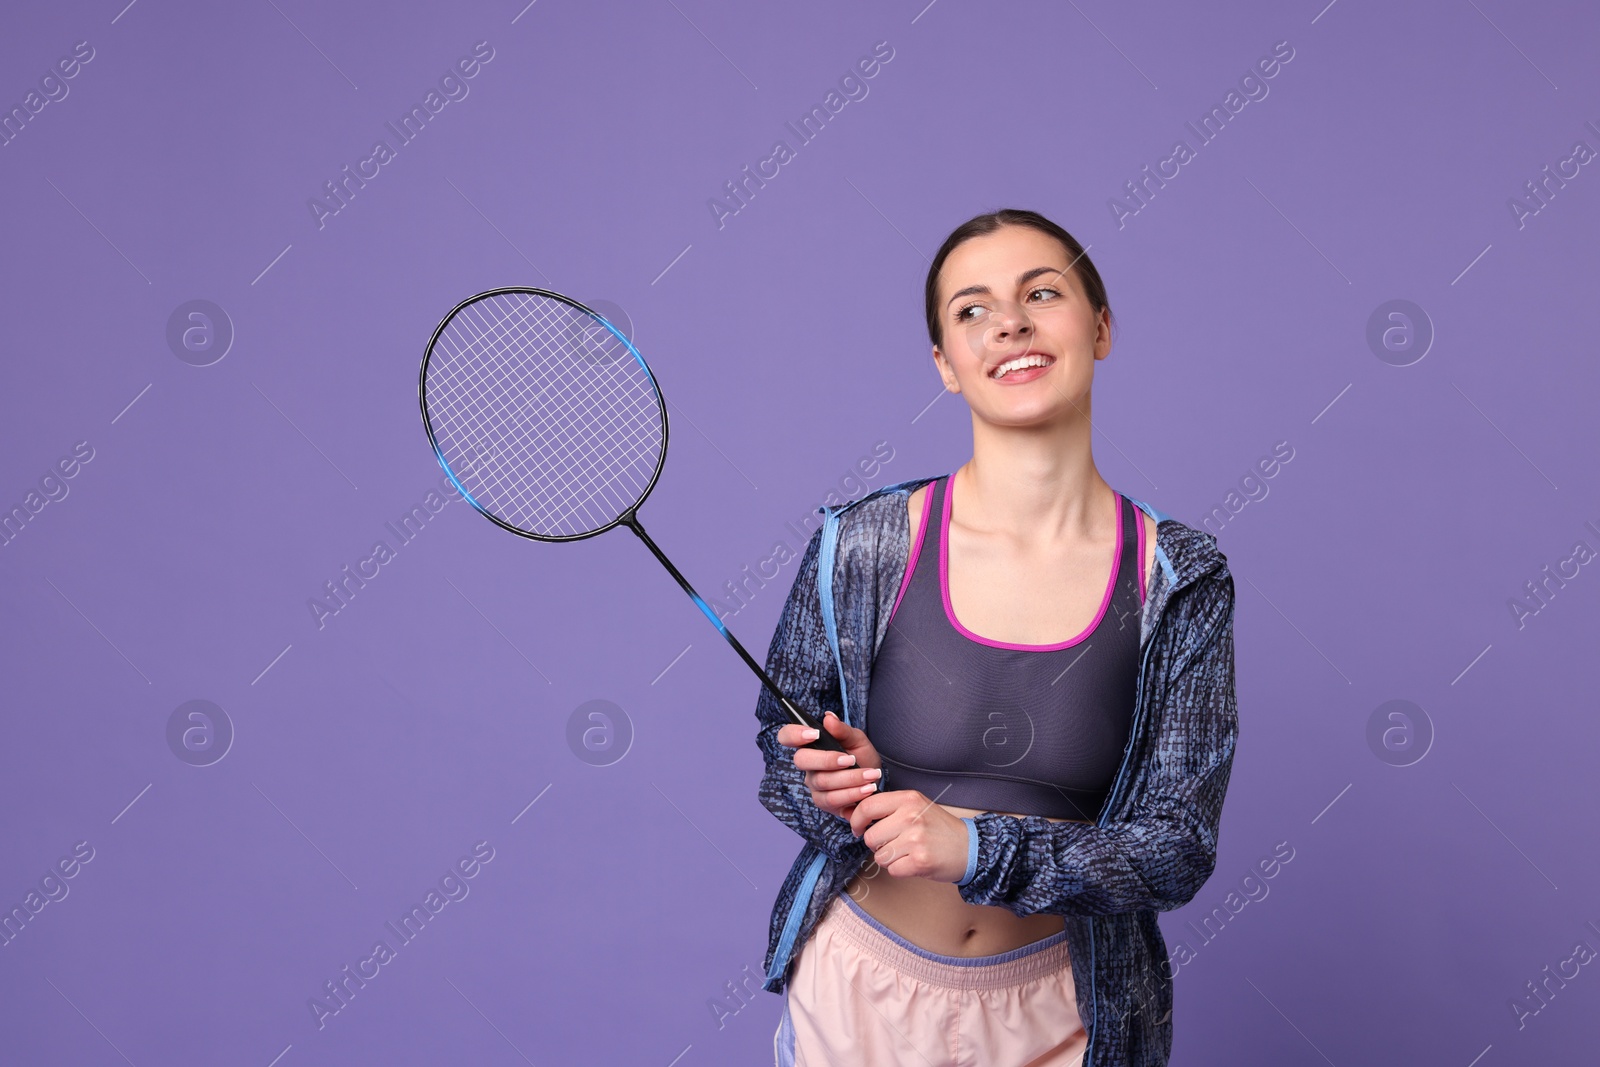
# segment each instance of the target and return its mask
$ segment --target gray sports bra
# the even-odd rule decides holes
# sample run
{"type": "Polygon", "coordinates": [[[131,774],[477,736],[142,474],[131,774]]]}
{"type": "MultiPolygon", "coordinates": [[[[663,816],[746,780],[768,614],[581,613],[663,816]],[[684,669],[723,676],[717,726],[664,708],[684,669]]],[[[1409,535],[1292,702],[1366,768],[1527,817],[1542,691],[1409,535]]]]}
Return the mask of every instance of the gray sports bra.
{"type": "Polygon", "coordinates": [[[874,661],[869,689],[868,734],[884,763],[883,789],[917,789],[938,803],[984,810],[1095,821],[1117,772],[1129,737],[1134,706],[1144,583],[1144,529],[1135,506],[1119,493],[1117,546],[1100,610],[1084,632],[1060,644],[1028,645],[995,641],[968,631],[954,615],[948,584],[949,474],[933,481],[925,497],[921,524],[883,640],[874,661]]]}

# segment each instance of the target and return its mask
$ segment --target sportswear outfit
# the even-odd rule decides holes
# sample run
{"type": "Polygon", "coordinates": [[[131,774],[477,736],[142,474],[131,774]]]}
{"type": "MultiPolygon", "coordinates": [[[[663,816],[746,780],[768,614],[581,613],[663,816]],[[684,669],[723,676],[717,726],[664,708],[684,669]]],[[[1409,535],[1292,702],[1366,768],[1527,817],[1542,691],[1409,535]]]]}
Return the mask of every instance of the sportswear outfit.
{"type": "Polygon", "coordinates": [[[967,903],[1064,916],[1064,930],[1005,953],[980,957],[941,956],[905,941],[840,891],[871,857],[846,820],[818,809],[776,730],[788,720],[767,690],[758,699],[759,743],[766,760],[761,802],[805,840],[773,907],[764,988],[786,995],[774,1051],[780,1063],[1073,1064],[1164,1065],[1170,1052],[1172,984],[1155,912],[1186,904],[1212,871],[1218,820],[1237,734],[1232,647],[1233,583],[1214,539],[1119,493],[1116,555],[1098,613],[1082,633],[1056,645],[1020,645],[987,639],[964,628],[951,607],[948,584],[949,476],[901,482],[824,513],[804,555],[768,654],[768,673],[790,697],[819,716],[828,709],[867,732],[884,760],[883,789],[917,789],[935,801],[984,810],[968,821],[970,863],[958,889],[967,903]],[[1158,519],[1157,566],[1144,590],[1141,511],[1158,519]],[[931,480],[916,545],[910,541],[906,495],[931,480]]]}

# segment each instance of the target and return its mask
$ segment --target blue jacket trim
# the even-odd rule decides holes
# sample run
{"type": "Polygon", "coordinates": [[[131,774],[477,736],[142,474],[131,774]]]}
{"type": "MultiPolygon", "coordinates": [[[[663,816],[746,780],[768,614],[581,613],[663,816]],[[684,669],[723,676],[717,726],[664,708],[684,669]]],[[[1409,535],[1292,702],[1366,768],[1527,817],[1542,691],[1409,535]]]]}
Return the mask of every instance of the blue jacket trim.
{"type": "MultiPolygon", "coordinates": [[[[839,523],[838,511],[823,505],[824,520],[818,555],[818,575],[819,597],[825,632],[839,672],[843,718],[847,725],[852,725],[848,697],[847,681],[839,649],[833,597],[833,574],[839,523]]],[[[819,851],[811,861],[802,882],[798,886],[767,977],[769,981],[782,974],[787,967],[796,935],[827,857],[819,851]]]]}
{"type": "Polygon", "coordinates": [[[962,820],[967,826],[969,836],[967,865],[963,876],[956,884],[961,887],[971,882],[977,871],[979,838],[976,823],[974,817],[963,817],[962,820]]]}
{"type": "Polygon", "coordinates": [[[814,888],[827,857],[820,850],[812,859],[798,888],[773,958],[773,963],[766,976],[768,980],[776,979],[786,969],[806,906],[809,904],[814,888]]]}
{"type": "Polygon", "coordinates": [[[839,648],[833,596],[833,575],[839,524],[838,512],[824,508],[825,515],[818,557],[818,580],[820,603],[825,632],[838,669],[844,722],[852,726],[848,694],[847,682],[839,648]]]}
{"type": "MultiPolygon", "coordinates": [[[[1154,519],[1158,524],[1162,521],[1172,519],[1171,515],[1162,511],[1147,503],[1129,496],[1129,501],[1154,519]]],[[[1176,573],[1170,560],[1158,541],[1156,548],[1156,557],[1158,562],[1163,568],[1169,584],[1176,582],[1176,573]]]]}

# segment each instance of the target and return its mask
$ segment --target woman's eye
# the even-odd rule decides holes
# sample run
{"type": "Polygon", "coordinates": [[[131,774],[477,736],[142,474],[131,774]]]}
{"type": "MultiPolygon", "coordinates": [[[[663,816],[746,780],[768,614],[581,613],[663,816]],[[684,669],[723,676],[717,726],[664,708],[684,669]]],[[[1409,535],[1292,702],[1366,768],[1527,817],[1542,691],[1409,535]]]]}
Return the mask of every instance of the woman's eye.
{"type": "MultiPolygon", "coordinates": [[[[954,314],[954,318],[957,323],[971,323],[982,317],[982,314],[985,310],[983,306],[978,304],[970,304],[963,307],[954,314]],[[978,312],[981,314],[974,316],[969,314],[969,312],[978,312]]],[[[1040,294],[1047,294],[1044,298],[1057,297],[1061,295],[1060,290],[1046,286],[1040,286],[1030,291],[1027,297],[1031,300],[1040,294]]]]}

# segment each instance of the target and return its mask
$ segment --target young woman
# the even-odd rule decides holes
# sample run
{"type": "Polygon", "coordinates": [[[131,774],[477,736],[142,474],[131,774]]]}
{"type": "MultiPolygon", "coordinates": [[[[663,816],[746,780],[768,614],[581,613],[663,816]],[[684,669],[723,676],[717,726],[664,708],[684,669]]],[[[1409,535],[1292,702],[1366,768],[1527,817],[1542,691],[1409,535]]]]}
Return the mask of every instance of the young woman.
{"type": "Polygon", "coordinates": [[[1155,913],[1184,905],[1209,876],[1237,732],[1233,677],[1233,580],[1213,538],[1111,488],[1092,459],[1091,387],[1096,364],[1111,353],[1111,315],[1100,275],[1072,235],[1033,211],[1006,210],[971,218],[945,240],[926,275],[925,308],[934,361],[947,390],[966,398],[973,426],[972,457],[950,475],[902,482],[825,513],[803,558],[768,655],[768,671],[791,698],[819,714],[846,756],[808,746],[817,733],[792,724],[765,690],[758,701],[764,804],[806,840],[772,912],[765,989],[786,994],[774,1052],[784,1064],[1160,1065],[1171,1053],[1172,981],[1155,913]]]}

